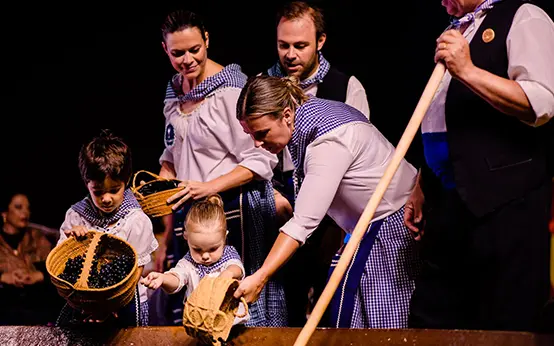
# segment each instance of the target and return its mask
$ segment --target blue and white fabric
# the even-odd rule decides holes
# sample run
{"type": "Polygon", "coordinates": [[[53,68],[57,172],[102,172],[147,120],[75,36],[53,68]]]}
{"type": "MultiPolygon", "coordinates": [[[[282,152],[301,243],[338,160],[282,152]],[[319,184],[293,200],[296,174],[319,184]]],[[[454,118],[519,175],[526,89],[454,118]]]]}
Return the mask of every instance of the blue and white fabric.
{"type": "Polygon", "coordinates": [[[185,260],[189,261],[196,269],[200,279],[204,278],[207,275],[215,271],[219,271],[229,260],[236,260],[241,261],[241,258],[235,248],[231,246],[225,245],[223,253],[220,259],[216,262],[210,265],[205,265],[195,262],[190,253],[190,251],[184,256],[185,260]]]}
{"type": "Polygon", "coordinates": [[[117,210],[109,214],[102,213],[93,203],[89,195],[77,203],[73,204],[71,208],[79,214],[92,225],[98,227],[105,228],[115,223],[127,215],[131,211],[135,209],[141,209],[140,205],[129,188],[124,191],[124,198],[122,203],[117,210]]]}
{"type": "Polygon", "coordinates": [[[306,150],[309,144],[319,137],[339,127],[352,122],[358,122],[369,123],[369,120],[360,112],[354,108],[341,102],[322,99],[315,97],[310,97],[305,103],[298,107],[295,114],[294,129],[292,137],[287,146],[290,152],[295,168],[293,176],[293,180],[295,185],[295,198],[296,198],[304,177],[304,165],[306,150]]]}
{"type": "MultiPolygon", "coordinates": [[[[318,53],[319,67],[315,75],[304,80],[300,82],[300,88],[304,89],[308,88],[310,85],[315,84],[322,83],[324,78],[328,72],[330,68],[330,63],[324,58],[322,53],[319,50],[318,53]]],[[[284,71],[279,61],[277,63],[270,68],[267,72],[269,76],[282,77],[286,77],[287,75],[286,71],[284,71]]]]}
{"type": "MultiPolygon", "coordinates": [[[[415,286],[415,278],[419,272],[419,263],[415,246],[407,246],[415,242],[406,229],[403,219],[404,207],[398,211],[384,219],[375,222],[370,225],[369,230],[362,239],[347,270],[332,299],[330,306],[331,326],[339,328],[408,328],[409,302],[415,286]]],[[[338,262],[346,244],[337,253],[331,264],[329,275],[331,275],[338,262]]]]}
{"type": "Polygon", "coordinates": [[[198,101],[205,98],[222,88],[229,87],[241,88],[246,84],[247,76],[241,71],[241,67],[237,64],[230,64],[226,66],[219,72],[207,78],[184,95],[181,87],[183,83],[183,76],[180,74],[176,74],[168,84],[166,90],[165,100],[178,98],[180,102],[194,101],[198,101]]]}
{"type": "Polygon", "coordinates": [[[459,28],[463,25],[474,22],[477,14],[482,11],[486,11],[492,9],[495,3],[502,1],[503,0],[486,0],[479,5],[474,11],[466,14],[460,18],[456,18],[451,21],[450,28],[455,28],[455,29],[459,28]]]}

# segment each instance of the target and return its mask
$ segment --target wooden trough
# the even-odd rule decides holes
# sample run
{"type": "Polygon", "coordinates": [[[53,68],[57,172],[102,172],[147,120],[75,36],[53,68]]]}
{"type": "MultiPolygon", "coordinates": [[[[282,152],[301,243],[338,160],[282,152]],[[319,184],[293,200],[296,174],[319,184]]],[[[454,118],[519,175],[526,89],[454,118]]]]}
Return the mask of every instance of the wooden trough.
{"type": "MultiPolygon", "coordinates": [[[[502,345],[525,346],[554,346],[554,334],[549,335],[518,332],[451,330],[398,329],[394,330],[370,329],[318,329],[314,331],[307,345],[380,345],[393,346],[456,345],[467,345],[498,346],[502,345]]],[[[0,345],[18,346],[23,345],[89,346],[104,345],[152,346],[173,345],[201,345],[186,334],[183,327],[140,327],[124,329],[108,330],[103,327],[93,326],[82,329],[65,329],[54,327],[0,326],[0,345]]],[[[244,328],[232,330],[228,345],[270,345],[274,346],[287,345],[292,345],[300,332],[301,328],[244,328]]]]}

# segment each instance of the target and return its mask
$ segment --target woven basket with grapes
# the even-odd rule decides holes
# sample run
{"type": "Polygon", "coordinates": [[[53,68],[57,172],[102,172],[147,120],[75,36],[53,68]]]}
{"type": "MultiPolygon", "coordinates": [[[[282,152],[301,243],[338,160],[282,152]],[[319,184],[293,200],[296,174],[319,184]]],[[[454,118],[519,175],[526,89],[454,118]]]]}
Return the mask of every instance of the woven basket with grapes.
{"type": "Polygon", "coordinates": [[[177,200],[170,204],[167,203],[167,199],[176,193],[184,189],[184,186],[178,186],[181,181],[176,179],[169,179],[163,178],[153,173],[143,170],[142,170],[135,173],[131,186],[131,190],[145,213],[152,217],[158,217],[171,214],[173,212],[172,207],[177,201],[177,200]],[[137,186],[137,177],[140,175],[150,175],[150,180],[145,182],[141,180],[137,186]]]}
{"type": "Polygon", "coordinates": [[[140,276],[137,264],[137,254],[133,247],[124,240],[116,236],[91,230],[82,238],[69,237],[53,249],[49,254],[46,261],[46,268],[59,294],[67,301],[70,306],[83,312],[94,314],[105,314],[116,311],[131,302],[140,276]]]}

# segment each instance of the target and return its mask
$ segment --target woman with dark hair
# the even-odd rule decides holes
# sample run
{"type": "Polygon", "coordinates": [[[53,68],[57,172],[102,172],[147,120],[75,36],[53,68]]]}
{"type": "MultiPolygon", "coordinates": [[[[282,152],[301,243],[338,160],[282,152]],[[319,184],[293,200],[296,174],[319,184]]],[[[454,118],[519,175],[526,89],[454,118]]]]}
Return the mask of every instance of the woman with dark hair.
{"type": "MultiPolygon", "coordinates": [[[[253,273],[260,267],[267,252],[266,244],[272,242],[277,234],[274,224],[277,213],[271,181],[273,169],[277,162],[276,156],[254,146],[252,139],[245,133],[236,119],[236,103],[247,78],[237,63],[223,66],[208,58],[209,36],[202,19],[195,13],[180,10],[168,14],[162,26],[162,46],[177,73],[169,81],[164,102],[165,128],[165,149],[160,158],[161,170],[159,175],[166,178],[177,178],[185,188],[170,198],[169,202],[178,200],[174,207],[175,213],[164,218],[165,231],[161,241],[156,271],[162,271],[165,252],[170,268],[188,251],[183,236],[183,222],[191,201],[201,199],[212,194],[218,194],[223,198],[229,231],[228,243],[236,248],[244,263],[247,274],[253,273]]],[[[261,298],[250,307],[251,317],[248,326],[286,326],[286,308],[283,289],[278,281],[271,281],[261,293],[261,298]]],[[[170,305],[173,312],[172,324],[181,324],[183,297],[173,297],[170,305]]]]}
{"type": "Polygon", "coordinates": [[[45,266],[45,260],[53,245],[42,232],[29,226],[31,211],[28,197],[22,193],[16,193],[11,195],[0,207],[2,218],[2,226],[0,230],[0,302],[0,325],[41,325],[54,322],[61,302],[50,281],[45,266]]]}

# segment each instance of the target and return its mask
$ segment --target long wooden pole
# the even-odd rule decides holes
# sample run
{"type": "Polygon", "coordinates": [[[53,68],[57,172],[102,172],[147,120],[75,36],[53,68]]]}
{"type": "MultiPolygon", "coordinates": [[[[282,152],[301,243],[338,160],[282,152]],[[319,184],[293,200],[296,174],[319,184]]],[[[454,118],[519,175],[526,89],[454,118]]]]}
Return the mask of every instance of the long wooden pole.
{"type": "Polygon", "coordinates": [[[412,116],[398,144],[391,160],[386,170],[364,210],[325,288],[317,302],[308,320],[295,341],[294,346],[305,346],[318,324],[343,277],[345,272],[353,257],[354,253],[366,232],[377,208],[393,177],[412,142],[414,137],[418,130],[425,114],[445,73],[445,67],[442,63],[438,63],[435,67],[433,72],[416,107],[412,116]]]}

